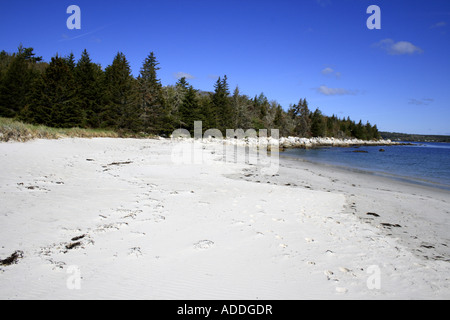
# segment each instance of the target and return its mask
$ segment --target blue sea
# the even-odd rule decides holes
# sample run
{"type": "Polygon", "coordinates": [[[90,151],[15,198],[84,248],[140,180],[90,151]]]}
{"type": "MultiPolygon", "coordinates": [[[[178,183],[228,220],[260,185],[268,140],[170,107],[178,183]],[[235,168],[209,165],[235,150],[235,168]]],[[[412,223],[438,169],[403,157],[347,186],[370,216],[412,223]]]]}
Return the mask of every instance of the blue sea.
{"type": "Polygon", "coordinates": [[[415,143],[411,146],[380,146],[341,148],[333,148],[335,147],[304,150],[306,149],[289,149],[281,153],[281,155],[299,158],[313,162],[324,163],[344,167],[355,170],[360,170],[388,177],[450,190],[450,143],[415,143]],[[366,151],[369,153],[355,153],[356,150],[361,151],[366,151]],[[386,152],[379,152],[382,148],[386,152]]]}

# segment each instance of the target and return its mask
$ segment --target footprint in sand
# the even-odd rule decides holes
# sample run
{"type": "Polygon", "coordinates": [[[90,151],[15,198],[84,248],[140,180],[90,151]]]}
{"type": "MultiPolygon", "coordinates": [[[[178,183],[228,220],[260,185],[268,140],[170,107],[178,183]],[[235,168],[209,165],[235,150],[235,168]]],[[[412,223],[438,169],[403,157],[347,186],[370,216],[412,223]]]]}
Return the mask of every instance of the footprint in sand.
{"type": "Polygon", "coordinates": [[[165,216],[160,215],[156,214],[154,214],[152,218],[153,221],[158,223],[161,222],[162,222],[166,220],[165,216]]]}
{"type": "Polygon", "coordinates": [[[146,235],[146,233],[145,232],[135,231],[131,231],[129,232],[137,237],[145,237],[146,235]]]}
{"type": "Polygon", "coordinates": [[[153,214],[151,217],[142,219],[139,221],[144,222],[154,222],[158,223],[162,222],[166,220],[166,217],[158,214],[153,214]]]}
{"type": "Polygon", "coordinates": [[[324,253],[328,256],[331,257],[335,255],[335,252],[331,251],[332,250],[328,250],[324,253]]]}
{"type": "Polygon", "coordinates": [[[158,206],[162,206],[162,202],[156,199],[148,198],[150,199],[145,199],[145,200],[141,202],[144,204],[141,204],[145,207],[157,208],[158,206]]]}
{"type": "Polygon", "coordinates": [[[330,281],[330,280],[335,282],[339,282],[339,280],[335,275],[332,279],[332,277],[334,274],[335,273],[329,270],[325,270],[324,273],[324,274],[327,278],[328,281],[330,281]]]}
{"type": "Polygon", "coordinates": [[[343,267],[339,267],[339,270],[343,273],[347,273],[351,272],[351,270],[347,268],[343,267]]]}
{"type": "Polygon", "coordinates": [[[128,226],[128,223],[122,222],[118,222],[120,223],[114,223],[102,225],[93,231],[96,232],[103,232],[112,231],[116,230],[116,231],[120,230],[120,228],[124,226],[128,226]]]}
{"type": "Polygon", "coordinates": [[[325,270],[324,273],[324,274],[327,278],[327,280],[328,280],[332,279],[330,277],[335,274],[333,273],[335,272],[333,272],[329,270],[325,270]]]}
{"type": "Polygon", "coordinates": [[[211,204],[209,202],[199,201],[198,204],[198,206],[203,207],[207,207],[211,204]]]}
{"type": "Polygon", "coordinates": [[[245,222],[241,220],[234,220],[233,218],[232,223],[233,225],[237,225],[240,226],[245,224],[245,222]]]}
{"type": "Polygon", "coordinates": [[[129,249],[128,256],[132,256],[137,258],[144,255],[142,253],[141,251],[141,248],[139,247],[134,247],[129,249]]]}
{"type": "Polygon", "coordinates": [[[123,219],[127,219],[129,218],[135,220],[138,214],[142,213],[144,211],[140,210],[134,210],[136,211],[131,210],[121,209],[122,210],[117,210],[118,213],[124,214],[125,215],[120,218],[123,219]]]}
{"type": "Polygon", "coordinates": [[[194,244],[194,248],[196,249],[203,250],[211,248],[214,244],[214,242],[209,240],[201,240],[194,244]]]}
{"type": "Polygon", "coordinates": [[[348,292],[348,289],[347,289],[343,287],[336,287],[336,292],[342,294],[344,294],[348,292]]]}

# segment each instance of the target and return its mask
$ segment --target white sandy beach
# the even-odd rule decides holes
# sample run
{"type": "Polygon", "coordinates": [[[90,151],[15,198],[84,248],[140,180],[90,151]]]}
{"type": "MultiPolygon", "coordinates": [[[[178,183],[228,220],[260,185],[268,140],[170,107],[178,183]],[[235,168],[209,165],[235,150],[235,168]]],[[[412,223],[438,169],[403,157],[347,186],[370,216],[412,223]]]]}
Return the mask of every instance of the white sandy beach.
{"type": "MultiPolygon", "coordinates": [[[[23,256],[14,264],[0,267],[0,299],[450,299],[450,199],[448,191],[407,184],[389,179],[296,160],[282,159],[279,173],[267,176],[260,175],[257,166],[216,161],[212,164],[174,164],[171,160],[173,145],[169,140],[63,139],[0,144],[0,261],[19,250],[23,256]]],[[[221,157],[206,146],[205,152],[218,161],[221,157]]]]}

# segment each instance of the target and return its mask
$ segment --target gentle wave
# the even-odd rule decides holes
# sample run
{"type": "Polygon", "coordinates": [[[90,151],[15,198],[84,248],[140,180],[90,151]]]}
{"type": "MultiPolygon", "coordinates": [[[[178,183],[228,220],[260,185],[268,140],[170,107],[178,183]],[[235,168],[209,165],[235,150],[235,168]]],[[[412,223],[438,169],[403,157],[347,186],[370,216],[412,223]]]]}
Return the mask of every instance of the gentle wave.
{"type": "Polygon", "coordinates": [[[292,157],[301,158],[310,161],[334,165],[361,170],[396,179],[399,179],[421,184],[431,185],[446,189],[450,189],[450,143],[418,143],[411,146],[399,146],[377,147],[370,146],[354,148],[322,148],[305,150],[303,149],[289,149],[283,152],[283,155],[292,157]]]}

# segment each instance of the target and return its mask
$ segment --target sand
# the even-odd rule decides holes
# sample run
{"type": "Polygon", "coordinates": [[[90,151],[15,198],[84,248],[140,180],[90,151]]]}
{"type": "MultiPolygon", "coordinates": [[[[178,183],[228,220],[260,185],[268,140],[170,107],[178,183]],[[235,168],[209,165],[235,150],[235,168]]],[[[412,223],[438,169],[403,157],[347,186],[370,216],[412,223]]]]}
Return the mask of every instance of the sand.
{"type": "Polygon", "coordinates": [[[450,223],[449,192],[401,182],[382,177],[281,157],[279,171],[264,176],[256,165],[224,162],[218,149],[208,144],[201,148],[211,161],[206,163],[173,163],[174,144],[169,140],[106,139],[87,139],[37,140],[25,143],[0,143],[0,260],[4,261],[14,253],[19,252],[14,263],[0,266],[0,299],[323,299],[450,299],[449,227],[450,223]]]}

